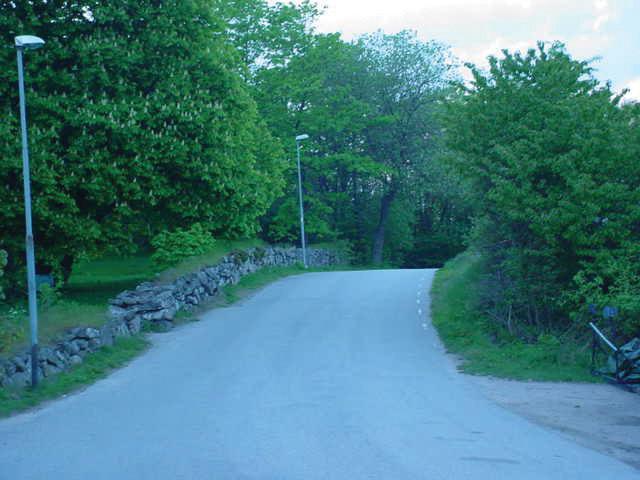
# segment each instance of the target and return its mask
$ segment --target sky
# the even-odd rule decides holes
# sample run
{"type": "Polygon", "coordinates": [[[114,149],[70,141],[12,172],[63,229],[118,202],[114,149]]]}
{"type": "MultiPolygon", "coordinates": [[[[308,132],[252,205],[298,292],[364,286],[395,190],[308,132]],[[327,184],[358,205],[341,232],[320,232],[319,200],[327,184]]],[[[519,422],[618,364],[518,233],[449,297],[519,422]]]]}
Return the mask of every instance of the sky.
{"type": "MultiPolygon", "coordinates": [[[[540,40],[548,41],[559,40],[565,43],[569,52],[577,59],[601,58],[592,65],[596,68],[596,76],[603,81],[610,80],[616,92],[626,87],[632,91],[626,96],[640,101],[640,0],[317,0],[317,4],[326,8],[318,22],[317,30],[324,33],[340,32],[346,40],[380,29],[388,33],[394,33],[404,29],[416,30],[422,40],[438,40],[450,46],[453,52],[460,60],[484,67],[487,55],[498,54],[503,48],[526,50],[540,40]]],[[[461,72],[466,77],[469,73],[461,72]]]]}

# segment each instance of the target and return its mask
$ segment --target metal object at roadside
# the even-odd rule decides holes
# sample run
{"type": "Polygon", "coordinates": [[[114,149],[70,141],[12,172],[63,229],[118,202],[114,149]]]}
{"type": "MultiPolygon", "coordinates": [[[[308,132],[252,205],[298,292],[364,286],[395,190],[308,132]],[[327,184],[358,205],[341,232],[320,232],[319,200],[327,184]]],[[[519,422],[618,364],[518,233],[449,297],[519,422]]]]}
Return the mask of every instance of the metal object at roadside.
{"type": "Polygon", "coordinates": [[[593,332],[591,367],[592,374],[600,376],[608,380],[622,385],[631,390],[635,390],[636,386],[640,386],[640,339],[636,338],[618,348],[610,339],[608,339],[604,334],[592,321],[588,323],[593,332]],[[605,366],[598,368],[596,366],[596,358],[599,351],[608,355],[605,366]],[[603,348],[605,345],[608,349],[603,348]]]}
{"type": "Polygon", "coordinates": [[[22,145],[23,172],[26,228],[26,250],[28,297],[30,324],[31,356],[31,384],[35,387],[38,382],[38,328],[37,293],[35,263],[34,240],[32,226],[32,214],[29,157],[26,111],[26,98],[24,84],[23,54],[25,50],[33,50],[44,46],[44,41],[38,37],[27,35],[15,37],[15,46],[17,54],[18,80],[20,107],[20,114],[22,145]]]}
{"type": "Polygon", "coordinates": [[[300,142],[309,138],[308,134],[302,134],[295,137],[296,142],[297,162],[297,166],[299,197],[301,240],[303,263],[305,270],[308,266],[307,263],[305,234],[304,221],[304,212],[302,188],[301,168],[300,153],[301,145],[300,147],[300,142]]]}

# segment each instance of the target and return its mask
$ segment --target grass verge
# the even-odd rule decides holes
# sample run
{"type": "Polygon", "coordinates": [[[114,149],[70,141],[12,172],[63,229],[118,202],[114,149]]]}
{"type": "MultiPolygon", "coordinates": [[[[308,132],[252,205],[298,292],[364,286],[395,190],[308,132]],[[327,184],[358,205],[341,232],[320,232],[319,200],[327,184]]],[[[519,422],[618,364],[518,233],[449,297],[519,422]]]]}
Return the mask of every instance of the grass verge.
{"type": "Polygon", "coordinates": [[[56,398],[93,383],[102,378],[112,371],[123,366],[147,348],[149,344],[142,335],[133,337],[121,338],[112,346],[104,347],[97,352],[87,356],[82,363],[68,371],[42,381],[38,388],[34,389],[29,388],[20,390],[12,390],[0,389],[0,417],[5,417],[35,406],[45,401],[56,398]]]}
{"type": "Polygon", "coordinates": [[[224,304],[230,305],[248,296],[267,285],[282,278],[311,271],[317,271],[320,269],[304,269],[300,264],[288,267],[265,267],[251,274],[242,277],[237,284],[225,286],[222,290],[220,297],[224,304]]]}
{"type": "Polygon", "coordinates": [[[479,256],[470,252],[466,252],[445,263],[444,267],[437,272],[432,289],[432,321],[448,351],[460,355],[462,359],[461,370],[471,374],[487,375],[518,380],[596,382],[601,381],[590,374],[590,358],[588,348],[572,343],[564,343],[555,337],[548,335],[541,336],[537,343],[529,344],[509,336],[505,331],[496,335],[496,326],[487,319],[477,308],[477,293],[482,273],[482,262],[479,256]]]}

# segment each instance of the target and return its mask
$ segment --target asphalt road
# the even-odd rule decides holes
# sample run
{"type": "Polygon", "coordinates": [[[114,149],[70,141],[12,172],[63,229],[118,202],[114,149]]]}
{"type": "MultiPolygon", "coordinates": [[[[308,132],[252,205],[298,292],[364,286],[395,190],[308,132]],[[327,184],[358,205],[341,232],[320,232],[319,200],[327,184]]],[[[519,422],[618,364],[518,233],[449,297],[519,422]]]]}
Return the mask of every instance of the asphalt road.
{"type": "Polygon", "coordinates": [[[640,473],[629,466],[575,444],[554,432],[535,425],[486,400],[463,375],[457,374],[430,325],[428,292],[433,270],[388,270],[361,272],[315,273],[280,280],[238,306],[210,311],[201,321],[153,338],[155,347],[129,365],[84,391],[52,403],[39,410],[0,421],[0,479],[34,479],[151,480],[176,479],[344,480],[465,479],[564,479],[639,479],[640,473]]]}

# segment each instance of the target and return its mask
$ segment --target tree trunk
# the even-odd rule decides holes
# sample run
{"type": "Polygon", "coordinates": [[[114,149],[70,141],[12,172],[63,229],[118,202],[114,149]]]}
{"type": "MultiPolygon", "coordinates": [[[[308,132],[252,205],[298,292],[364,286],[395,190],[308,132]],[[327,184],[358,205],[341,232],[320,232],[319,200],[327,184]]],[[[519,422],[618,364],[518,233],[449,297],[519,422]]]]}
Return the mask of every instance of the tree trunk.
{"type": "Polygon", "coordinates": [[[383,260],[383,255],[385,236],[386,225],[390,211],[391,205],[395,197],[396,193],[395,189],[391,189],[384,194],[381,199],[380,215],[378,223],[374,233],[373,242],[372,261],[374,265],[381,265],[383,260]]]}
{"type": "Polygon", "coordinates": [[[63,276],[63,281],[66,285],[71,275],[74,262],[74,257],[70,255],[64,255],[61,264],[61,268],[63,276]]]}

